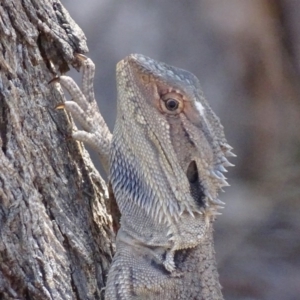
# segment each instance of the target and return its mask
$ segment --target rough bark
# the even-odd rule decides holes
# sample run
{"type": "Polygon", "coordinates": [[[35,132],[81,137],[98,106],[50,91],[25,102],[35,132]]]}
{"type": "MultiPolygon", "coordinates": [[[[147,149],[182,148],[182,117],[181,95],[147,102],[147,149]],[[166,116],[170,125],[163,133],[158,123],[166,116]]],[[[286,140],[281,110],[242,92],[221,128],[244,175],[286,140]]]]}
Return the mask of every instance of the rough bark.
{"type": "Polygon", "coordinates": [[[86,53],[87,49],[85,36],[58,1],[50,0],[0,0],[0,141],[1,145],[0,154],[0,299],[101,299],[108,269],[110,264],[113,252],[112,241],[112,222],[106,208],[108,197],[106,185],[95,169],[82,145],[70,138],[70,117],[63,111],[55,109],[56,105],[62,102],[62,92],[48,83],[53,77],[68,70],[68,64],[75,66],[74,53],[86,53]]]}

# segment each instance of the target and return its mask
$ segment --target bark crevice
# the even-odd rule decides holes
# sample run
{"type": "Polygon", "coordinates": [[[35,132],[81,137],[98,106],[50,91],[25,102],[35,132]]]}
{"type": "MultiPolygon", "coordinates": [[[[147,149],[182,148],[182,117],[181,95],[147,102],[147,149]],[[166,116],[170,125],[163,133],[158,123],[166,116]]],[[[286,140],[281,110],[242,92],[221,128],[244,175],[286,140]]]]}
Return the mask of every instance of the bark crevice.
{"type": "Polygon", "coordinates": [[[58,1],[27,0],[15,1],[2,0],[0,7],[0,31],[2,36],[0,46],[0,223],[0,299],[103,299],[103,288],[114,251],[113,244],[112,220],[107,210],[108,194],[106,185],[94,167],[83,145],[71,139],[70,124],[71,118],[63,111],[55,110],[56,105],[63,102],[63,93],[57,85],[48,83],[55,75],[66,71],[72,63],[76,68],[73,53],[87,53],[86,37],[58,1]]]}

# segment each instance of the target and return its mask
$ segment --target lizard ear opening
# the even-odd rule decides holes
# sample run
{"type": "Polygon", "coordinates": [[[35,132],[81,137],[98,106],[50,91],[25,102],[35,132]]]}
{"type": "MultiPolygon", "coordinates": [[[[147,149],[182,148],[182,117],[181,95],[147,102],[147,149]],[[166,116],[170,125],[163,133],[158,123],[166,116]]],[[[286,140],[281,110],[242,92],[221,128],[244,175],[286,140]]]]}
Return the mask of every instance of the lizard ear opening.
{"type": "Polygon", "coordinates": [[[191,185],[192,184],[193,184],[197,182],[199,178],[199,176],[197,166],[194,160],[189,164],[186,174],[189,181],[191,185]]]}
{"type": "Polygon", "coordinates": [[[192,161],[191,161],[188,167],[186,172],[187,178],[190,184],[190,191],[193,198],[196,203],[199,207],[204,207],[205,205],[204,199],[205,197],[204,191],[203,187],[200,182],[198,170],[196,162],[194,160],[192,161]]]}

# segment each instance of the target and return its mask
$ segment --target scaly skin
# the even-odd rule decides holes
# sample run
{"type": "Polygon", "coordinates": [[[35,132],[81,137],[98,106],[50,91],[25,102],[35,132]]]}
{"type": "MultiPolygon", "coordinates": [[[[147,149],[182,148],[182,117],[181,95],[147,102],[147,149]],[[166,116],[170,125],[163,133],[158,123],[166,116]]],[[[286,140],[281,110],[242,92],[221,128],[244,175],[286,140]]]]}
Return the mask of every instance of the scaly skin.
{"type": "Polygon", "coordinates": [[[67,101],[64,106],[82,125],[85,131],[74,132],[74,138],[92,145],[98,152],[105,168],[109,170],[109,177],[113,192],[121,213],[121,227],[117,234],[116,253],[109,273],[105,296],[109,299],[222,299],[215,262],[212,235],[212,223],[223,203],[217,198],[220,188],[228,185],[222,172],[226,171],[225,166],[231,166],[225,156],[233,156],[231,148],[226,142],[221,124],[202,95],[197,78],[191,73],[153,60],[144,56],[135,54],[129,56],[117,64],[118,103],[116,124],[112,137],[98,109],[94,98],[93,89],[94,64],[82,55],[77,55],[83,66],[83,84],[82,93],[71,78],[64,76],[60,77],[60,82],[71,94],[73,101],[67,101]]]}

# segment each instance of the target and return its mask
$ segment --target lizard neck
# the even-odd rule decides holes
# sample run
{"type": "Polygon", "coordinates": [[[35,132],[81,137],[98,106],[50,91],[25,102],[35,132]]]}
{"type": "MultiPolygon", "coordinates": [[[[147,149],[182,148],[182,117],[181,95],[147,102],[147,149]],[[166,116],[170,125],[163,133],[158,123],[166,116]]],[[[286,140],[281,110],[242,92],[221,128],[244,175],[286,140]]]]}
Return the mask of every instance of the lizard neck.
{"type": "Polygon", "coordinates": [[[213,228],[214,227],[210,226],[203,240],[196,248],[188,249],[190,252],[186,262],[184,265],[188,266],[193,267],[193,262],[198,261],[202,262],[195,267],[195,271],[192,271],[192,274],[197,274],[195,279],[199,281],[202,288],[198,293],[202,296],[196,299],[213,299],[220,300],[224,299],[221,290],[222,288],[219,281],[219,276],[217,268],[214,245],[213,236],[213,228]]]}

